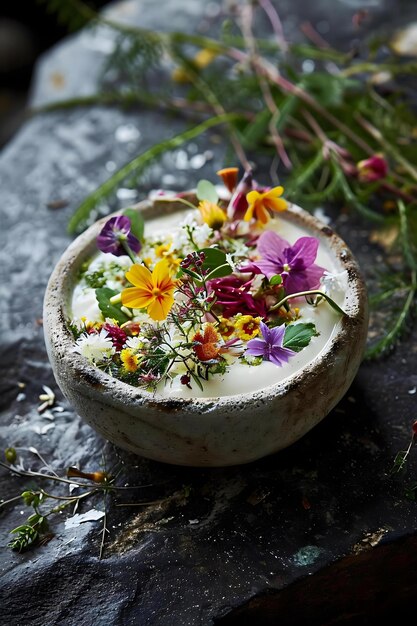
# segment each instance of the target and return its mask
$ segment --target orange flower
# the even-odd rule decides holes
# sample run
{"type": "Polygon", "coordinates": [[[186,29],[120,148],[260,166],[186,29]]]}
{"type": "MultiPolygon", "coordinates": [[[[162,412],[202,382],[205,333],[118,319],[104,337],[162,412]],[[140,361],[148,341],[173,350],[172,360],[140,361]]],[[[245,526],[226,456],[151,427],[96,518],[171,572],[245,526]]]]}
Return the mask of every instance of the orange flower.
{"type": "Polygon", "coordinates": [[[199,209],[203,220],[208,226],[214,230],[219,230],[227,219],[225,212],[217,204],[204,200],[199,203],[199,209]]]}
{"type": "Polygon", "coordinates": [[[280,198],[284,190],[283,186],[278,186],[263,193],[253,190],[248,193],[246,197],[249,206],[248,207],[244,216],[244,221],[250,221],[255,216],[257,220],[263,224],[266,224],[270,218],[268,210],[279,212],[284,211],[287,207],[287,203],[284,199],[280,198]]]}
{"type": "Polygon", "coordinates": [[[174,302],[173,294],[176,282],[171,276],[168,262],[165,259],[158,262],[155,266],[152,272],[143,265],[133,264],[126,274],[126,278],[135,286],[122,291],[121,296],[122,304],[130,308],[142,309],[146,308],[149,316],[156,321],[165,320],[174,302]]]}
{"type": "Polygon", "coordinates": [[[207,323],[204,329],[204,333],[197,332],[191,340],[196,344],[192,347],[200,361],[210,361],[218,359],[219,355],[219,351],[218,342],[220,341],[220,337],[214,327],[211,323],[207,323]]]}
{"type": "Polygon", "coordinates": [[[237,179],[239,171],[237,167],[227,167],[229,168],[224,168],[216,172],[217,175],[221,177],[224,184],[227,189],[232,193],[235,189],[237,185],[237,179]]]}

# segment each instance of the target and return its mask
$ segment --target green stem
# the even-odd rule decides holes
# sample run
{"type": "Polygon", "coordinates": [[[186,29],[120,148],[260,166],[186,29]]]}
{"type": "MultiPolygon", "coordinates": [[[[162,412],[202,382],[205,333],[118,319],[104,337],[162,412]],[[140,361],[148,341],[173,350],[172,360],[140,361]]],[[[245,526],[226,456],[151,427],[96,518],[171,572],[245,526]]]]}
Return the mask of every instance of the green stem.
{"type": "Polygon", "coordinates": [[[335,311],[342,315],[347,315],[347,313],[337,305],[335,301],[328,296],[325,292],[318,290],[310,290],[308,291],[304,291],[291,294],[286,296],[277,303],[271,307],[270,307],[269,311],[274,311],[278,309],[282,306],[288,301],[294,298],[301,297],[307,297],[312,295],[316,295],[324,298],[335,311]]]}
{"type": "Polygon", "coordinates": [[[138,259],[137,258],[126,242],[127,241],[120,241],[120,242],[127,255],[128,255],[131,260],[133,264],[137,263],[138,259]]]}

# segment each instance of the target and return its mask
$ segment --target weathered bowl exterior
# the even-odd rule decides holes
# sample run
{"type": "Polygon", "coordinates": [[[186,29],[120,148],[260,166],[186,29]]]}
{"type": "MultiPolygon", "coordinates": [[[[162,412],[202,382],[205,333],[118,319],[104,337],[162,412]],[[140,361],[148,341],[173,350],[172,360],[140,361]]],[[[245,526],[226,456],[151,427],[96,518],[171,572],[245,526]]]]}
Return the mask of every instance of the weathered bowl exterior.
{"type": "MultiPolygon", "coordinates": [[[[176,465],[201,466],[226,466],[247,463],[288,447],[320,422],[341,399],[353,381],[361,362],[366,341],[368,318],[366,289],[356,261],[346,244],[328,227],[298,207],[291,205],[282,217],[305,228],[331,251],[340,270],[346,269],[348,273],[348,289],[344,307],[348,315],[342,318],[340,329],[322,353],[300,373],[292,375],[282,382],[258,391],[234,396],[190,399],[172,398],[161,399],[148,392],[119,381],[95,367],[74,351],[74,339],[67,326],[72,292],[82,264],[96,253],[96,237],[108,217],[97,222],[75,240],[64,253],[52,273],[45,294],[43,319],[46,346],[56,380],[62,392],[80,416],[94,429],[119,447],[147,458],[176,465]]],[[[183,204],[147,200],[136,206],[146,215],[156,216],[183,209],[183,204]]]]}

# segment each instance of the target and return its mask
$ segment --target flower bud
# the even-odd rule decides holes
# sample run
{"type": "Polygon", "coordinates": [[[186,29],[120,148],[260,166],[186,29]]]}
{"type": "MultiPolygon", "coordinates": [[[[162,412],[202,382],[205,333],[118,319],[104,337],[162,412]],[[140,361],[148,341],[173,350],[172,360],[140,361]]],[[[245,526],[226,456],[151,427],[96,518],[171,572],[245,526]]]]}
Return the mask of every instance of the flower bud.
{"type": "Polygon", "coordinates": [[[17,455],[16,450],[12,447],[10,447],[5,450],[5,458],[8,463],[12,464],[16,461],[17,457],[17,455]]]}
{"type": "Polygon", "coordinates": [[[385,158],[380,154],[376,154],[365,160],[360,161],[357,163],[358,177],[361,182],[370,183],[385,178],[388,173],[388,164],[385,158]]]}

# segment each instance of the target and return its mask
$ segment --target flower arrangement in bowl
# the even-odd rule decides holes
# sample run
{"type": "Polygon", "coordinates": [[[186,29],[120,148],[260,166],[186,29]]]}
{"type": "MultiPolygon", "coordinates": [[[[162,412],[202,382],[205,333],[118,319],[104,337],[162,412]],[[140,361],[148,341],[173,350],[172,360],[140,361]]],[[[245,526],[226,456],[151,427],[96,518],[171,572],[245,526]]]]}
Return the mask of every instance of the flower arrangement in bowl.
{"type": "Polygon", "coordinates": [[[266,188],[258,185],[249,171],[239,180],[237,167],[218,171],[219,185],[203,179],[194,191],[177,194],[161,192],[137,205],[96,222],[70,245],[52,273],[45,295],[44,326],[47,349],[58,385],[80,415],[95,429],[118,446],[148,458],[174,464],[198,466],[224,466],[250,462],[291,445],[327,415],[348,389],[360,365],[367,334],[367,297],[357,263],[348,247],[329,227],[283,198],[283,187],[266,188]]]}

